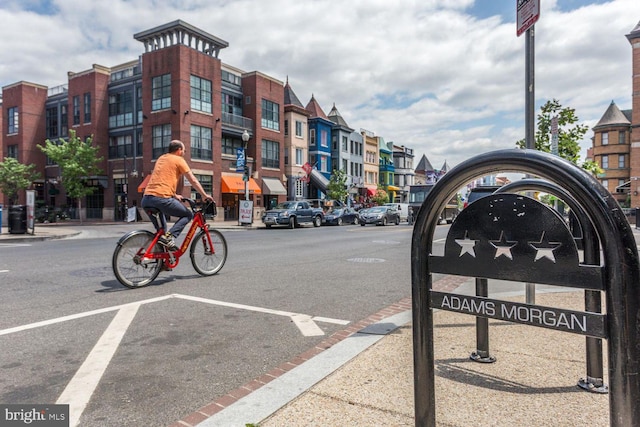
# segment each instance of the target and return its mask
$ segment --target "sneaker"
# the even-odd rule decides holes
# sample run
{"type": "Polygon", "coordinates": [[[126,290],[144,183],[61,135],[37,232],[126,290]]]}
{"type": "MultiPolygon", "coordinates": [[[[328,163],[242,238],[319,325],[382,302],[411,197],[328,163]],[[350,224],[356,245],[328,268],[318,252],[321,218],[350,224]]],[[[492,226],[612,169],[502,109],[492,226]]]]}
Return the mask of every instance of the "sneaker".
{"type": "Polygon", "coordinates": [[[177,251],[178,247],[175,242],[173,235],[171,233],[167,232],[162,236],[158,239],[158,243],[159,243],[164,246],[167,250],[172,251],[177,251]]]}

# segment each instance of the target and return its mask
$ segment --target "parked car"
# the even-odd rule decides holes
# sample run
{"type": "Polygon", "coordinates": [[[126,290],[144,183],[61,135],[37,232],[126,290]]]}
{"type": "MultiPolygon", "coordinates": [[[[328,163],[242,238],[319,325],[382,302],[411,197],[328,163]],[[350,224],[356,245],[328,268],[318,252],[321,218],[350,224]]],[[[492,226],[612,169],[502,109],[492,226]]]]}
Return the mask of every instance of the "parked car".
{"type": "Polygon", "coordinates": [[[409,204],[407,203],[386,203],[383,205],[387,206],[391,206],[394,207],[398,210],[400,217],[400,221],[408,221],[409,208],[409,204]]]}
{"type": "Polygon", "coordinates": [[[398,210],[391,206],[375,206],[362,211],[360,211],[359,220],[362,227],[367,224],[386,225],[390,223],[399,225],[400,221],[400,216],[398,210]]]}
{"type": "Polygon", "coordinates": [[[325,224],[330,225],[337,225],[339,226],[345,224],[359,224],[359,213],[352,208],[344,207],[346,208],[335,208],[325,214],[325,224]]]}
{"type": "Polygon", "coordinates": [[[292,229],[298,227],[302,224],[313,224],[314,227],[319,227],[324,220],[324,214],[321,208],[313,208],[305,201],[287,201],[279,204],[264,213],[262,217],[262,221],[268,229],[273,225],[285,225],[292,229]]]}
{"type": "Polygon", "coordinates": [[[480,187],[475,187],[471,189],[467,195],[466,200],[464,204],[464,209],[471,203],[478,199],[489,195],[493,193],[501,187],[498,186],[478,186],[480,187]]]}

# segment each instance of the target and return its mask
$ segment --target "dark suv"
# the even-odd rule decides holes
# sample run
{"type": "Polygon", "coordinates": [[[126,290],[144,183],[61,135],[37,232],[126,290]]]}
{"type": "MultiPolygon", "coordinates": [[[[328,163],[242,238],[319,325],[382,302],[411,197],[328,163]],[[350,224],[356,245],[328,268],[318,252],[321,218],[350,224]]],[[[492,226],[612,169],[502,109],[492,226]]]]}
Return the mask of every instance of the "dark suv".
{"type": "Polygon", "coordinates": [[[466,200],[464,204],[464,209],[471,203],[478,199],[488,195],[492,194],[501,187],[499,186],[480,186],[471,189],[467,195],[466,200]]]}

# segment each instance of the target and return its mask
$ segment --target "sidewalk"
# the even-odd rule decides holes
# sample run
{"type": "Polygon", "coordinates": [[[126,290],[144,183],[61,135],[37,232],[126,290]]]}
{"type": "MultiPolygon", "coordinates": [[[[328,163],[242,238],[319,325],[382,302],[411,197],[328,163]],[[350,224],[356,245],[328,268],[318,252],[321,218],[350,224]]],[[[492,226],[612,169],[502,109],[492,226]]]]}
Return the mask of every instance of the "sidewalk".
{"type": "MultiPolygon", "coordinates": [[[[411,299],[407,298],[332,336],[316,347],[176,422],[170,427],[227,427],[253,425],[264,427],[297,426],[414,426],[413,350],[411,316],[411,299]]],[[[585,338],[578,335],[490,319],[490,354],[498,360],[493,365],[471,361],[469,355],[476,350],[476,329],[474,316],[438,310],[434,314],[434,343],[436,366],[436,421],[438,426],[563,426],[588,425],[595,427],[609,425],[609,394],[590,393],[578,387],[576,382],[586,376],[585,338]]],[[[0,242],[65,238],[77,235],[87,228],[146,228],[150,223],[68,223],[36,224],[35,235],[9,235],[3,226],[0,242]]],[[[535,305],[584,310],[584,291],[551,286],[537,286],[535,305]]],[[[434,289],[470,294],[473,290],[473,278],[454,283],[446,278],[434,283],[434,289]]],[[[524,302],[524,285],[520,291],[490,293],[491,298],[524,302]]],[[[214,227],[240,230],[254,227],[239,226],[236,222],[216,222],[214,227]]],[[[605,383],[607,383],[607,341],[603,340],[605,383]]],[[[640,239],[640,230],[633,228],[636,239],[640,239]]]]}
{"type": "MultiPolygon", "coordinates": [[[[78,220],[72,220],[46,224],[36,223],[32,235],[31,233],[17,234],[10,234],[7,226],[3,224],[0,234],[0,243],[16,242],[39,241],[53,239],[63,239],[78,236],[90,229],[93,230],[102,230],[111,234],[120,232],[123,234],[128,231],[138,229],[148,229],[153,231],[153,226],[149,221],[131,222],[122,222],[85,221],[81,224],[78,220]]],[[[237,220],[233,221],[208,221],[215,229],[242,230],[254,229],[261,225],[259,221],[255,222],[251,225],[239,225],[237,220]]]]}

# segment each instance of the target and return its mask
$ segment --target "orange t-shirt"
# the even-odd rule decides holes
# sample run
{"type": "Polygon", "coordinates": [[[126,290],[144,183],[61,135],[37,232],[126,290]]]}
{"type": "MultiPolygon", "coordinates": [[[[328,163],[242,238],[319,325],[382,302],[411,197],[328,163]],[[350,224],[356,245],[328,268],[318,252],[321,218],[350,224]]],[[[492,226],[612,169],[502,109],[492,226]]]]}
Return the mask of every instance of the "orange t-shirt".
{"type": "Polygon", "coordinates": [[[144,195],[150,195],[165,198],[172,198],[176,193],[177,185],[181,176],[191,170],[183,157],[175,154],[167,153],[159,157],[156,163],[150,179],[144,191],[144,195]]]}

